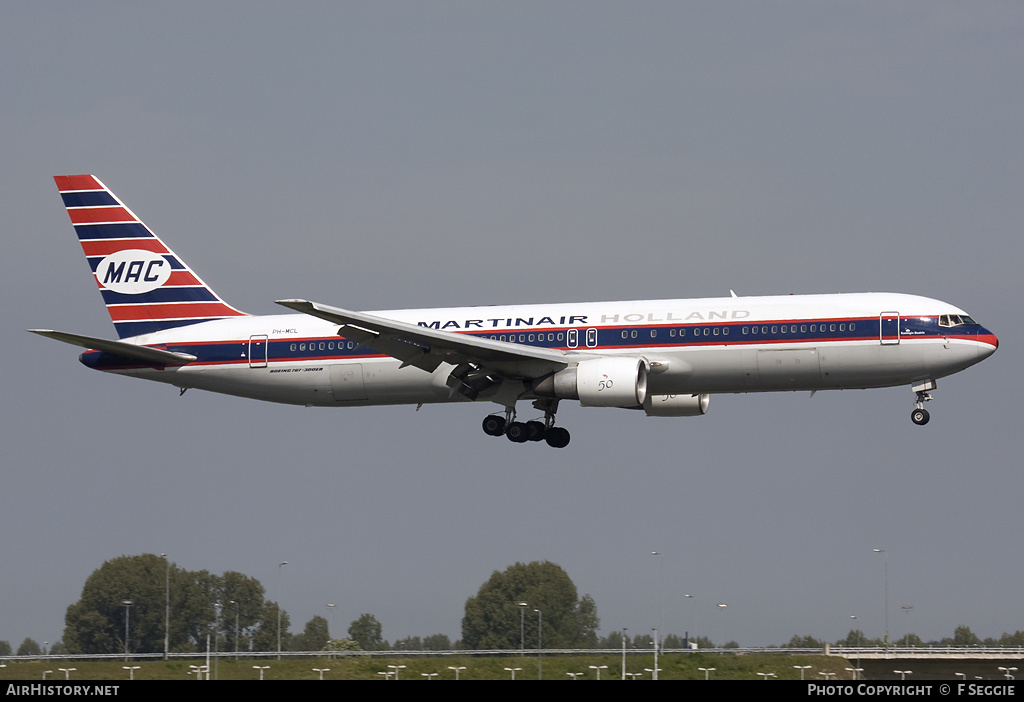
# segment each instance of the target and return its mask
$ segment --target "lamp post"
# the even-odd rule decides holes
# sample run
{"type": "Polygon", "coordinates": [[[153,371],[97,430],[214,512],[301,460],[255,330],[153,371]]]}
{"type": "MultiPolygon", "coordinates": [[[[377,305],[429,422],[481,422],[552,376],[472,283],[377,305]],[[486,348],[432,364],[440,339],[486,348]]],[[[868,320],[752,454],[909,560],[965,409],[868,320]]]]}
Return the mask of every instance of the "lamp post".
{"type": "Polygon", "coordinates": [[[606,669],[609,667],[606,665],[590,665],[589,668],[596,670],[597,680],[600,680],[600,672],[602,669],[606,669]]]}
{"type": "MultiPolygon", "coordinates": [[[[660,551],[652,551],[651,555],[657,557],[659,563],[658,586],[658,613],[656,623],[656,627],[654,628],[656,640],[655,641],[655,651],[658,648],[657,633],[662,624],[664,605],[663,598],[664,584],[663,582],[664,578],[663,573],[664,569],[663,564],[663,557],[660,551]]],[[[657,668],[657,662],[655,662],[655,668],[657,668]]]]}
{"type": "MultiPolygon", "coordinates": [[[[691,627],[686,636],[687,648],[692,650],[694,646],[690,644],[696,636],[696,624],[694,612],[695,612],[695,607],[691,605],[691,621],[690,625],[691,627]]],[[[684,598],[690,601],[694,600],[694,595],[690,594],[684,594],[684,598]]]]}
{"type": "Polygon", "coordinates": [[[121,605],[125,607],[125,637],[124,641],[125,655],[125,662],[128,662],[128,655],[129,647],[128,643],[129,637],[129,630],[130,608],[133,604],[133,600],[123,600],[121,605]]]}
{"type": "Polygon", "coordinates": [[[705,672],[705,680],[709,680],[709,672],[714,671],[717,669],[713,667],[707,668],[700,667],[697,669],[705,672]]]}
{"type": "Polygon", "coordinates": [[[806,678],[804,678],[805,672],[806,669],[810,669],[812,666],[809,665],[803,666],[796,665],[792,667],[800,670],[801,679],[802,681],[806,678]]]}
{"type": "Polygon", "coordinates": [[[542,649],[542,612],[538,609],[533,610],[538,614],[538,680],[542,680],[542,659],[541,655],[542,649]]]}
{"type": "MultiPolygon", "coordinates": [[[[862,643],[861,639],[862,637],[862,633],[858,625],[857,632],[858,637],[857,646],[857,656],[855,665],[859,668],[860,664],[859,662],[860,648],[862,647],[862,643]]],[[[850,615],[850,617],[855,623],[858,619],[856,615],[850,615]]]]}
{"type": "Polygon", "coordinates": [[[524,601],[516,602],[521,611],[521,651],[525,651],[525,610],[528,606],[528,603],[524,601]]]}
{"type": "Polygon", "coordinates": [[[230,603],[234,605],[236,613],[235,632],[235,660],[238,661],[238,650],[239,628],[239,602],[232,600],[230,603]]]}
{"type": "Polygon", "coordinates": [[[467,669],[465,666],[448,666],[448,669],[455,671],[455,679],[459,681],[459,671],[467,669]]]}
{"type": "Polygon", "coordinates": [[[511,680],[515,681],[515,673],[516,671],[520,671],[523,669],[520,667],[506,667],[504,668],[506,671],[510,671],[511,675],[511,680]]]}
{"type": "MultiPolygon", "coordinates": [[[[326,606],[328,609],[328,645],[331,640],[330,631],[332,626],[333,612],[335,607],[335,603],[327,603],[326,606]]],[[[331,657],[330,653],[328,657],[331,657]]]]}
{"type": "Polygon", "coordinates": [[[659,633],[657,628],[651,629],[654,633],[654,638],[653,642],[654,648],[654,667],[652,671],[653,673],[652,680],[658,680],[658,648],[659,650],[658,635],[659,633]]]}
{"type": "Polygon", "coordinates": [[[282,567],[288,564],[287,560],[279,563],[278,568],[279,574],[278,578],[279,582],[279,591],[278,596],[279,600],[277,604],[277,659],[281,660],[281,604],[280,600],[283,593],[282,567]]]}
{"type": "Polygon", "coordinates": [[[270,666],[260,666],[254,665],[253,668],[259,670],[259,679],[262,681],[264,678],[264,670],[270,669],[270,666]]]}
{"type": "Polygon", "coordinates": [[[623,627],[621,631],[622,631],[622,680],[626,680],[626,635],[627,627],[623,627]]]}
{"type": "Polygon", "coordinates": [[[913,607],[912,605],[904,605],[900,608],[907,614],[904,647],[909,649],[909,638],[910,618],[910,614],[913,607]]]}
{"type": "Polygon", "coordinates": [[[169,660],[169,583],[170,565],[169,560],[166,554],[162,552],[161,556],[165,559],[166,570],[165,568],[165,626],[164,649],[164,660],[169,660]]]}
{"type": "Polygon", "coordinates": [[[884,639],[883,641],[886,649],[889,643],[889,631],[888,608],[888,581],[887,552],[883,549],[874,548],[873,552],[883,554],[884,560],[884,639]]]}

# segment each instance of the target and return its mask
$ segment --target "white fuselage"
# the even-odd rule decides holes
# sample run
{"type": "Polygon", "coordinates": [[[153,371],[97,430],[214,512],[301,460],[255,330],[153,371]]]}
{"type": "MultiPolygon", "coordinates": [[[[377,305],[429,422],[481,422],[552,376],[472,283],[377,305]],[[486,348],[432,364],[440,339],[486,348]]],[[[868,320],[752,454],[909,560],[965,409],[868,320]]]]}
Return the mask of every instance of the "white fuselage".
{"type": "MultiPolygon", "coordinates": [[[[867,293],[794,296],[741,297],[395,310],[370,314],[435,330],[564,351],[570,361],[596,355],[641,357],[649,363],[648,393],[652,395],[700,394],[879,387],[910,384],[951,375],[978,362],[994,352],[998,340],[957,308],[936,300],[904,294],[867,293]],[[941,324],[951,316],[967,318],[972,324],[941,324]]],[[[445,363],[430,373],[339,337],[339,325],[303,314],[229,317],[143,335],[125,341],[197,356],[195,363],[163,369],[125,363],[91,350],[82,355],[83,362],[98,369],[194,388],[282,403],[327,406],[429,403],[466,400],[451,393],[445,381],[453,367],[445,363]]]]}

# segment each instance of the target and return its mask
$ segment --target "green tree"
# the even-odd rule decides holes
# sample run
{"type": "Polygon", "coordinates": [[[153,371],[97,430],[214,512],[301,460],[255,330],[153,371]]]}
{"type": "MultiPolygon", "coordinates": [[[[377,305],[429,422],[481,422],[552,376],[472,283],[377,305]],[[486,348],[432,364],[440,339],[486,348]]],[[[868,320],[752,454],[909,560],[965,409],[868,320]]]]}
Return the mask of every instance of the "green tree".
{"type": "Polygon", "coordinates": [[[385,646],[382,636],[382,627],[380,623],[372,614],[364,613],[358,619],[351,622],[348,632],[349,637],[357,643],[363,651],[383,650],[385,646]]]}
{"type": "Polygon", "coordinates": [[[423,650],[423,642],[419,636],[411,636],[399,639],[394,642],[393,647],[394,650],[403,650],[418,651],[423,650]]]}
{"type": "Polygon", "coordinates": [[[545,562],[516,563],[502,572],[494,571],[490,579],[480,587],[477,595],[467,599],[462,626],[462,643],[466,649],[516,649],[520,647],[521,602],[528,603],[525,620],[525,645],[529,648],[536,647],[539,641],[544,648],[576,648],[596,645],[599,622],[593,600],[588,594],[578,600],[576,587],[562,568],[554,563],[545,562]],[[542,627],[538,639],[538,624],[542,627]]]}
{"type": "Polygon", "coordinates": [[[323,616],[315,616],[306,623],[303,633],[296,635],[293,639],[291,646],[292,650],[301,651],[323,651],[329,641],[328,622],[323,616]]]}
{"type": "Polygon", "coordinates": [[[0,640],[0,656],[8,656],[12,654],[12,650],[11,645],[8,641],[4,640],[0,640]]]}
{"type": "MultiPolygon", "coordinates": [[[[621,649],[623,644],[623,633],[618,630],[613,630],[605,637],[600,640],[598,647],[606,649],[621,649]]],[[[627,648],[631,647],[629,635],[625,635],[625,644],[627,648]]]]}
{"type": "MultiPolygon", "coordinates": [[[[167,562],[162,558],[151,553],[138,556],[122,556],[106,562],[89,576],[85,583],[80,600],[69,606],[66,613],[63,639],[70,653],[120,653],[125,651],[125,623],[127,615],[129,625],[127,650],[134,652],[158,652],[163,650],[165,602],[165,579],[167,572],[167,562]],[[125,601],[131,601],[130,608],[123,605],[125,601]]],[[[172,565],[173,592],[186,596],[184,572],[172,565]]],[[[175,612],[185,615],[184,603],[180,599],[172,605],[175,612]]],[[[182,632],[172,630],[172,643],[181,643],[182,632]]]]}
{"type": "Polygon", "coordinates": [[[428,636],[423,639],[423,649],[428,650],[441,651],[453,649],[452,644],[448,636],[444,634],[440,633],[428,636]]]}
{"type": "Polygon", "coordinates": [[[279,613],[277,603],[269,600],[264,602],[260,612],[258,624],[251,631],[252,650],[265,652],[277,650],[278,642],[278,617],[280,613],[280,637],[282,650],[288,650],[291,636],[289,632],[290,624],[290,615],[282,608],[279,613]]]}
{"type": "Polygon", "coordinates": [[[696,644],[699,649],[710,649],[715,647],[711,640],[705,636],[696,636],[691,640],[696,644]]]}
{"type": "Polygon", "coordinates": [[[33,639],[27,637],[19,646],[17,650],[17,655],[22,656],[33,656],[40,655],[42,652],[40,645],[33,639]]]}
{"type": "Polygon", "coordinates": [[[823,648],[824,644],[820,641],[809,635],[801,636],[795,634],[783,648],[823,648]]]}
{"type": "Polygon", "coordinates": [[[125,623],[128,616],[128,651],[139,653],[155,653],[164,651],[165,623],[168,591],[170,596],[170,625],[168,635],[171,652],[192,652],[205,649],[208,634],[215,637],[218,650],[229,651],[235,649],[236,613],[239,633],[239,650],[276,650],[276,606],[268,611],[263,588],[256,580],[234,571],[218,575],[206,571],[189,572],[152,553],[138,556],[122,556],[106,562],[86,579],[80,600],[68,607],[65,618],[64,644],[68,653],[122,653],[125,649],[125,623]],[[272,616],[273,645],[260,649],[256,640],[257,634],[267,631],[266,615],[272,616]],[[222,605],[219,620],[215,606],[218,602],[222,605]],[[132,603],[126,612],[125,600],[132,603]]]}
{"type": "Polygon", "coordinates": [[[968,626],[962,625],[956,627],[952,643],[953,646],[972,646],[980,644],[981,642],[980,638],[972,632],[968,626]]]}
{"type": "MultiPolygon", "coordinates": [[[[1011,634],[1004,632],[998,641],[998,645],[1006,647],[1019,647],[1024,646],[1024,631],[1018,630],[1011,634]]],[[[3,642],[0,642],[1,646],[3,642]]]]}
{"type": "Polygon", "coordinates": [[[361,649],[356,641],[348,638],[344,638],[340,639],[334,639],[330,640],[325,648],[326,651],[337,652],[360,651],[361,649]]]}

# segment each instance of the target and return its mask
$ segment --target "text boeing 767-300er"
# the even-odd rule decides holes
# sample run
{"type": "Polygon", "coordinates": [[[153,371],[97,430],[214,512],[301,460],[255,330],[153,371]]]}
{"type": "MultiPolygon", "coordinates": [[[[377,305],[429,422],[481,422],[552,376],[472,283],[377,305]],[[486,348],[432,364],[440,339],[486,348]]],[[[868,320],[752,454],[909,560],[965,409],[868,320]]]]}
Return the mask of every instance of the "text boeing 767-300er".
{"type": "Polygon", "coordinates": [[[999,340],[962,310],[941,301],[904,294],[873,293],[630,301],[356,312],[304,300],[276,301],[302,314],[250,316],[227,304],[93,175],[54,177],[120,340],[115,341],[49,330],[29,330],[86,349],[80,360],[91,368],[175,385],[282,403],[319,406],[414,404],[488,400],[505,409],[483,419],[484,432],[519,442],[543,440],[555,448],[568,445],[569,432],[554,422],[560,400],[578,400],[582,406],[638,409],[653,417],[703,416],[711,394],[911,386],[917,397],[911,419],[921,426],[930,418],[923,406],[938,378],[959,372],[994,353],[999,340]],[[537,421],[517,422],[516,404],[527,400],[539,412],[537,421]]]}

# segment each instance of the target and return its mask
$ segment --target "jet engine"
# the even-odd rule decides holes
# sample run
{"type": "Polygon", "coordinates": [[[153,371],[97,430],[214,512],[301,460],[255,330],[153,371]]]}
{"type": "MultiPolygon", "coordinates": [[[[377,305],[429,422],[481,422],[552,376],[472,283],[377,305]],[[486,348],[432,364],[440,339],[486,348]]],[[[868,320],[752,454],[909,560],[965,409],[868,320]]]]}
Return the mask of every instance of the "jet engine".
{"type": "Polygon", "coordinates": [[[710,398],[708,394],[693,395],[689,394],[681,394],[679,395],[648,395],[643,404],[643,408],[647,416],[668,417],[682,417],[703,415],[707,413],[710,398]]]}
{"type": "Polygon", "coordinates": [[[539,395],[558,398],[579,400],[582,406],[636,408],[643,406],[647,395],[647,381],[648,365],[644,359],[636,357],[601,357],[580,362],[576,365],[562,370],[542,380],[534,386],[533,391],[539,395]]]}

